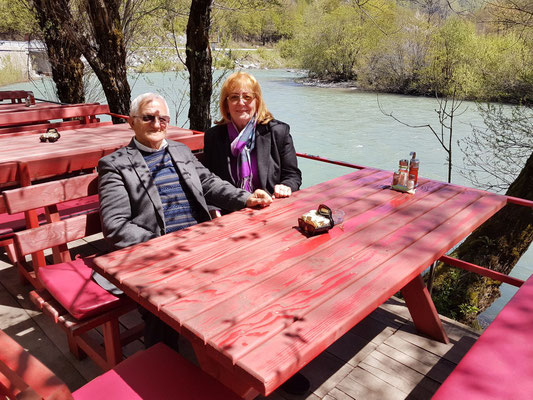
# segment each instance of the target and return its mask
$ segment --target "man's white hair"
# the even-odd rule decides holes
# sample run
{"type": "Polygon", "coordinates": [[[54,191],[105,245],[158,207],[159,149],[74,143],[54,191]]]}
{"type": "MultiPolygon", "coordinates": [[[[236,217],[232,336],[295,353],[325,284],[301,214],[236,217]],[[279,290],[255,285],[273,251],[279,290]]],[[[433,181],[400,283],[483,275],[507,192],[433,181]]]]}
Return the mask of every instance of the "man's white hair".
{"type": "Polygon", "coordinates": [[[168,105],[165,99],[161,95],[153,93],[145,93],[137,96],[132,102],[130,108],[130,116],[139,116],[138,112],[142,105],[149,102],[154,100],[158,100],[162,102],[166,107],[168,111],[168,105]]]}

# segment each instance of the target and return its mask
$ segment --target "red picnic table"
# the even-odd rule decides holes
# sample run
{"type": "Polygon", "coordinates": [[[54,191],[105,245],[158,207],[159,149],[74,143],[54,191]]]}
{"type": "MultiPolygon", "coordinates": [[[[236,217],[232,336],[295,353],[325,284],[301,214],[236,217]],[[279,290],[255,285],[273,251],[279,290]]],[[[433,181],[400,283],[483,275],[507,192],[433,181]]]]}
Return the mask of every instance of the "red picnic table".
{"type": "Polygon", "coordinates": [[[174,328],[191,341],[201,366],[244,398],[269,394],[394,294],[401,289],[418,331],[444,342],[448,340],[420,274],[432,263],[505,205],[506,197],[422,178],[414,196],[389,189],[392,172],[366,168],[297,192],[287,199],[276,199],[270,207],[259,210],[244,210],[96,258],[96,270],[120,287],[126,294],[174,328]],[[345,222],[320,235],[308,237],[298,229],[297,218],[322,203],[345,212],[345,222]]]}
{"type": "MultiPolygon", "coordinates": [[[[106,125],[99,125],[93,126],[86,125],[82,128],[64,130],[58,129],[61,136],[57,142],[41,142],[39,138],[42,133],[34,133],[22,135],[8,135],[4,137],[0,134],[0,145],[2,149],[0,153],[0,185],[10,182],[20,182],[25,179],[34,180],[63,174],[74,171],[96,167],[99,159],[104,156],[129,143],[134,134],[128,124],[106,125]],[[24,165],[23,176],[17,172],[17,163],[24,165]]],[[[203,148],[203,134],[196,134],[191,130],[170,126],[167,129],[167,138],[184,142],[193,150],[199,150],[203,148]]]]}

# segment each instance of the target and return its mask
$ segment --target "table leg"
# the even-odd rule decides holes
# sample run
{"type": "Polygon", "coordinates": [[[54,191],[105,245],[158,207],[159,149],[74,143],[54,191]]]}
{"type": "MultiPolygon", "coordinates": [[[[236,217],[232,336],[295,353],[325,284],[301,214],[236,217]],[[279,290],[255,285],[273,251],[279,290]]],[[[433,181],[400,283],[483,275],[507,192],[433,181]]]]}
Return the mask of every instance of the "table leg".
{"type": "Polygon", "coordinates": [[[401,291],[407,305],[416,328],[419,332],[427,335],[439,341],[447,344],[449,341],[433,302],[421,276],[417,275],[414,279],[407,284],[401,291]]]}
{"type": "Polygon", "coordinates": [[[199,343],[191,342],[197,359],[201,368],[229,388],[239,396],[245,400],[249,400],[253,399],[259,395],[259,392],[251,386],[238,380],[238,378],[232,372],[228,370],[206,353],[204,343],[199,343]]]}

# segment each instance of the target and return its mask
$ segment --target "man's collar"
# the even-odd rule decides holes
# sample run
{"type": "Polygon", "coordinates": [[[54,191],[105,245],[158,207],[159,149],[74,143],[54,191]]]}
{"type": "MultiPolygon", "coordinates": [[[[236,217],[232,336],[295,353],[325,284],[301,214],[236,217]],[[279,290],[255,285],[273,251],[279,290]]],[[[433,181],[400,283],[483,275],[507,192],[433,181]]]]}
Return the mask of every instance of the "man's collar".
{"type": "Polygon", "coordinates": [[[136,146],[139,150],[143,150],[142,151],[151,153],[156,152],[165,148],[168,146],[168,142],[164,138],[159,149],[154,149],[146,146],[142,144],[134,137],[133,139],[136,146]]]}

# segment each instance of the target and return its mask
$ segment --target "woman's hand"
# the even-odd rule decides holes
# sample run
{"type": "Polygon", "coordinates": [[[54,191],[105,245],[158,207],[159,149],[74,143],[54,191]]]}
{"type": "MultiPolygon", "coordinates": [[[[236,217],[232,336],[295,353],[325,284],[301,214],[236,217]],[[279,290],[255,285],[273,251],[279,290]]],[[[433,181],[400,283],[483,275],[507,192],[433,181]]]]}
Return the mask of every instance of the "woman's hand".
{"type": "Polygon", "coordinates": [[[277,184],[279,185],[275,185],[274,190],[274,195],[276,198],[289,197],[291,196],[292,192],[291,188],[287,186],[282,184],[277,184]]]}
{"type": "Polygon", "coordinates": [[[257,189],[249,196],[246,202],[246,206],[249,207],[253,207],[258,206],[262,208],[267,206],[271,204],[272,202],[272,198],[266,191],[259,189],[257,189]]]}

